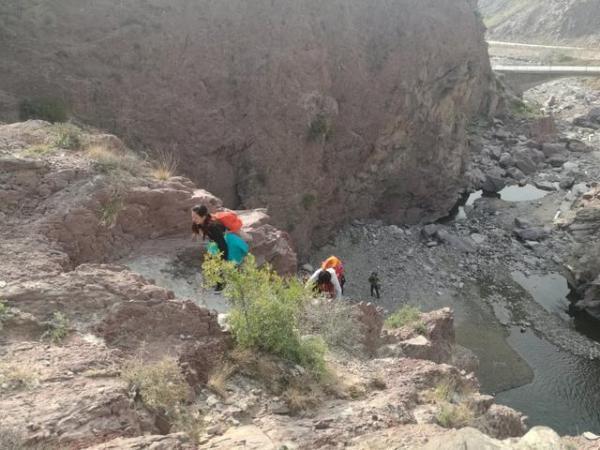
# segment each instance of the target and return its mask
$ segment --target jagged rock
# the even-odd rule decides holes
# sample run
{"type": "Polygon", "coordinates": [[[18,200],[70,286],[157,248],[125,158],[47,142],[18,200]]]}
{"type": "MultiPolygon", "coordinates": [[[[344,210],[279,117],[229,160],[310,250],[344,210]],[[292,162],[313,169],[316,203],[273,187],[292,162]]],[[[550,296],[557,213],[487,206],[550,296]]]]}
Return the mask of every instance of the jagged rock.
{"type": "Polygon", "coordinates": [[[575,140],[570,140],[568,143],[568,150],[572,152],[579,153],[589,153],[593,151],[593,147],[590,146],[581,141],[575,140]]]}
{"type": "Polygon", "coordinates": [[[440,241],[446,244],[459,251],[466,253],[471,253],[475,252],[476,248],[475,244],[470,238],[466,237],[460,237],[452,234],[445,230],[441,229],[437,231],[436,236],[440,241]]]}
{"type": "Polygon", "coordinates": [[[501,155],[501,156],[499,160],[499,164],[501,167],[506,169],[514,165],[514,160],[511,154],[506,152],[501,155]]]}
{"type": "Polygon", "coordinates": [[[506,186],[506,182],[504,178],[503,179],[504,171],[501,169],[495,169],[486,173],[485,178],[481,187],[483,191],[491,193],[496,193],[502,190],[506,186]]]}
{"type": "Polygon", "coordinates": [[[542,146],[542,151],[547,158],[551,158],[550,157],[561,153],[565,151],[567,146],[563,143],[544,143],[542,146]]]}
{"type": "Polygon", "coordinates": [[[520,240],[525,241],[540,241],[546,239],[550,235],[550,231],[543,227],[530,227],[532,228],[515,229],[514,233],[520,240]]]}
{"type": "Polygon", "coordinates": [[[560,189],[564,190],[568,190],[572,188],[575,183],[575,179],[571,177],[567,177],[563,179],[562,179],[559,184],[560,189]]]}
{"type": "Polygon", "coordinates": [[[527,450],[531,449],[542,450],[566,450],[570,447],[562,441],[559,435],[552,430],[546,427],[535,427],[529,431],[526,435],[519,439],[509,439],[502,441],[487,436],[480,431],[470,427],[454,430],[442,435],[434,437],[427,444],[420,448],[423,450],[436,450],[440,449],[457,450],[527,450]]]}
{"type": "Polygon", "coordinates": [[[537,188],[546,191],[554,192],[556,189],[553,183],[546,181],[535,181],[534,184],[537,188]]]}
{"type": "Polygon", "coordinates": [[[514,156],[515,166],[525,174],[528,175],[533,174],[537,169],[537,165],[533,160],[528,152],[522,150],[515,153],[514,156]]]}
{"type": "Polygon", "coordinates": [[[5,369],[9,366],[27,373],[29,389],[0,392],[0,421],[4,429],[18,429],[26,443],[42,442],[47,445],[57,445],[63,448],[79,448],[117,436],[136,436],[145,432],[158,433],[155,423],[155,416],[143,408],[134,406],[130,400],[126,383],[117,376],[122,356],[119,352],[107,349],[101,345],[76,340],[62,346],[39,345],[32,342],[9,346],[0,361],[5,369]]]}
{"type": "Polygon", "coordinates": [[[567,159],[565,156],[561,155],[554,155],[549,158],[547,162],[553,167],[554,167],[558,168],[563,166],[566,161],[567,163],[567,159]]]}
{"type": "Polygon", "coordinates": [[[456,367],[460,369],[465,370],[467,373],[476,372],[479,367],[479,359],[475,353],[469,349],[459,345],[455,345],[452,351],[452,355],[450,363],[456,367]]]}
{"type": "Polygon", "coordinates": [[[174,433],[176,434],[143,436],[132,438],[119,438],[90,447],[84,450],[193,450],[197,448],[186,434],[182,433],[174,433]]]}
{"type": "Polygon", "coordinates": [[[434,237],[439,229],[441,228],[439,225],[435,224],[428,224],[423,227],[421,231],[422,236],[426,239],[430,239],[434,237]]]}
{"type": "Polygon", "coordinates": [[[525,417],[520,413],[506,406],[493,404],[484,415],[477,418],[470,424],[490,436],[499,439],[503,439],[513,437],[522,436],[527,429],[525,422],[525,417]]]}
{"type": "Polygon", "coordinates": [[[476,393],[468,397],[466,403],[475,416],[480,416],[485,414],[490,408],[494,403],[494,397],[489,395],[485,395],[476,393]]]}

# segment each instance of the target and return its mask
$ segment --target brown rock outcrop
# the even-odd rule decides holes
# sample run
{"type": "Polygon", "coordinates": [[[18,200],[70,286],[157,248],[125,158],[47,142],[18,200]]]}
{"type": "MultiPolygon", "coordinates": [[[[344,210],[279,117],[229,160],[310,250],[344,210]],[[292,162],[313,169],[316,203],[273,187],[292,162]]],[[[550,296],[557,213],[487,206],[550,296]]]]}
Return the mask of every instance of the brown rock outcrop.
{"type": "Polygon", "coordinates": [[[488,107],[487,91],[492,83],[483,30],[474,0],[401,0],[390,3],[338,0],[323,2],[305,0],[209,1],[162,0],[121,2],[116,5],[113,0],[61,0],[50,2],[1,2],[0,11],[0,59],[4,62],[0,78],[0,120],[14,120],[19,100],[28,97],[59,96],[65,98],[78,118],[127,138],[128,145],[173,150],[180,159],[187,176],[219,195],[228,206],[251,208],[267,205],[277,224],[291,232],[301,250],[326,237],[332,227],[349,218],[378,215],[393,221],[413,222],[444,216],[455,202],[469,153],[465,129],[472,115],[488,107]]]}

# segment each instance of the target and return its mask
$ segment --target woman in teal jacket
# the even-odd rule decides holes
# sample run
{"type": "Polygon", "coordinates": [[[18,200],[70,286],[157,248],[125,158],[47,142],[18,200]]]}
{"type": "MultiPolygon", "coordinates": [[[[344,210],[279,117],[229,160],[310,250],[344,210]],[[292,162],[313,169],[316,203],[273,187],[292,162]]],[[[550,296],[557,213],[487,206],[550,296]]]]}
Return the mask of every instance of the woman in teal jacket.
{"type": "MultiPolygon", "coordinates": [[[[227,261],[231,261],[238,265],[240,265],[249,251],[249,246],[243,239],[236,234],[228,231],[225,235],[225,239],[228,250],[227,261]]],[[[210,242],[207,249],[210,254],[215,255],[219,253],[219,249],[216,243],[210,242]]]]}

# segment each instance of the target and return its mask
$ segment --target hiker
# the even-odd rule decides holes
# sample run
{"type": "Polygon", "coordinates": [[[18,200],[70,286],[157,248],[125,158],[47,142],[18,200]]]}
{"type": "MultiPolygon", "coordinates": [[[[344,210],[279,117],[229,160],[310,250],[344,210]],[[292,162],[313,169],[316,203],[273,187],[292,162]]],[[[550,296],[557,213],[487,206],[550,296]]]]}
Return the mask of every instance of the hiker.
{"type": "Polygon", "coordinates": [[[371,297],[375,297],[374,293],[376,294],[376,298],[379,299],[380,297],[380,293],[379,291],[380,287],[380,283],[377,272],[372,272],[372,273],[368,280],[370,284],[371,297]]]}
{"type": "Polygon", "coordinates": [[[198,235],[201,229],[204,237],[208,236],[211,241],[207,248],[208,253],[215,255],[220,253],[223,260],[234,262],[236,265],[240,265],[249,251],[249,246],[239,235],[242,227],[242,223],[237,214],[231,211],[218,212],[214,214],[210,214],[205,206],[197,206],[192,209],[192,216],[194,236],[198,235]]]}
{"type": "Polygon", "coordinates": [[[319,269],[313,273],[313,274],[308,280],[306,284],[308,287],[313,286],[317,291],[326,295],[334,299],[342,299],[342,289],[336,273],[334,269],[329,268],[327,269],[319,269]]]}
{"type": "Polygon", "coordinates": [[[223,260],[228,260],[229,253],[227,243],[225,239],[225,235],[227,228],[219,221],[215,220],[209,212],[207,207],[203,205],[197,205],[191,209],[193,240],[199,235],[201,230],[204,239],[207,237],[216,244],[223,260]]]}
{"type": "Polygon", "coordinates": [[[342,262],[337,256],[331,256],[321,263],[321,268],[324,270],[329,269],[333,269],[335,272],[341,288],[342,295],[344,291],[344,286],[346,282],[345,274],[345,270],[342,262]]]}

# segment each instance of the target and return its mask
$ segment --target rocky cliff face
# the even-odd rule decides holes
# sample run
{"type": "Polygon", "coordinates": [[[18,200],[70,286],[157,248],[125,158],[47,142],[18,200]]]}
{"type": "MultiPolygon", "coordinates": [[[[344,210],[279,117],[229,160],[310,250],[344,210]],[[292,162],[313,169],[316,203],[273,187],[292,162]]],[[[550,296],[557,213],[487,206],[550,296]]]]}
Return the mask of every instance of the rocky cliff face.
{"type": "Polygon", "coordinates": [[[522,42],[543,43],[577,43],[583,45],[597,45],[600,41],[600,34],[598,25],[600,21],[600,0],[479,0],[479,5],[488,27],[489,36],[494,39],[522,42]]]}
{"type": "Polygon", "coordinates": [[[52,2],[30,0],[0,4],[0,86],[0,118],[13,118],[19,101],[26,97],[58,95],[68,100],[76,117],[120,134],[134,147],[168,150],[177,154],[188,177],[220,196],[228,207],[268,206],[277,223],[293,233],[301,249],[326,236],[331,226],[351,217],[380,215],[390,220],[412,222],[443,215],[456,199],[468,153],[465,129],[471,115],[488,107],[486,94],[491,78],[482,25],[473,0],[400,0],[392,2],[288,0],[247,2],[239,0],[209,1],[136,0],[128,2],[63,0],[52,2]]]}

